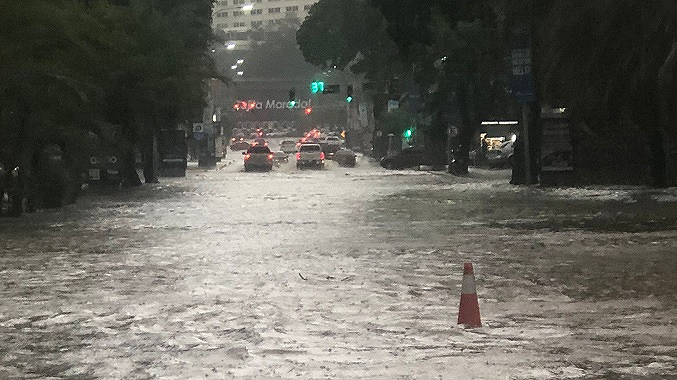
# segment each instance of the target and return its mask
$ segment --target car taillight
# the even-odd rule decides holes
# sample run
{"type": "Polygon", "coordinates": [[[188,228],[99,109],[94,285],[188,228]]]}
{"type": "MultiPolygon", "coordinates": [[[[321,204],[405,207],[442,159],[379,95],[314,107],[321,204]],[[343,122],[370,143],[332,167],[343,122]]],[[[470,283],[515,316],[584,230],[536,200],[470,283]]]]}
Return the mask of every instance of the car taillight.
{"type": "Polygon", "coordinates": [[[298,152],[296,154],[296,158],[298,161],[301,157],[301,154],[302,153],[298,152]]]}
{"type": "Polygon", "coordinates": [[[268,160],[273,160],[274,156],[273,154],[270,154],[266,157],[268,157],[268,160]]]}
{"type": "Polygon", "coordinates": [[[250,154],[246,154],[245,156],[244,154],[244,160],[248,160],[251,156],[250,154]]]}
{"type": "Polygon", "coordinates": [[[324,152],[321,152],[320,155],[320,159],[323,160],[325,159],[325,155],[324,152]]]}

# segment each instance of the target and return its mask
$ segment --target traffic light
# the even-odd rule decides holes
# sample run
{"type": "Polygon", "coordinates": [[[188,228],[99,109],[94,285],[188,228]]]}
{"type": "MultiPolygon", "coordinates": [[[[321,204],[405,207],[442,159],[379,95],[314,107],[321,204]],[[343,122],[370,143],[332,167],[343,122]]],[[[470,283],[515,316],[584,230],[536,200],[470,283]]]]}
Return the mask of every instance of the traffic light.
{"type": "Polygon", "coordinates": [[[412,130],[411,128],[407,128],[403,133],[403,137],[406,139],[410,139],[412,135],[412,130]]]}
{"type": "Polygon", "coordinates": [[[353,99],[353,87],[352,85],[348,85],[347,87],[346,94],[346,102],[350,103],[353,99]]]}
{"type": "Polygon", "coordinates": [[[289,91],[289,97],[288,108],[294,108],[296,104],[296,96],[295,89],[293,86],[289,91]]]}
{"type": "Polygon", "coordinates": [[[306,115],[310,115],[312,112],[312,107],[306,107],[304,111],[304,112],[306,115]]]}
{"type": "Polygon", "coordinates": [[[325,83],[322,81],[315,81],[311,83],[311,93],[319,93],[317,92],[323,93],[325,90],[325,83]]]}

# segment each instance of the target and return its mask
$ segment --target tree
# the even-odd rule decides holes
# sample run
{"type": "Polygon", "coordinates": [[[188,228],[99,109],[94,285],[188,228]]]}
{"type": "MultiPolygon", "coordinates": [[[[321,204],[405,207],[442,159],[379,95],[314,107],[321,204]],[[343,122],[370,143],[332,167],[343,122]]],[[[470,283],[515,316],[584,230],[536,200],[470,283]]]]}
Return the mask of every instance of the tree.
{"type": "MultiPolygon", "coordinates": [[[[70,189],[79,188],[79,153],[77,141],[82,131],[95,128],[90,121],[96,112],[101,88],[94,78],[94,69],[99,62],[100,57],[96,39],[90,32],[99,29],[101,25],[77,3],[67,0],[48,2],[37,0],[29,0],[20,4],[13,2],[4,2],[0,14],[0,43],[3,47],[0,53],[0,133],[3,137],[0,141],[0,161],[6,168],[21,167],[22,183],[16,185],[32,199],[41,198],[36,189],[44,188],[48,191],[60,192],[65,189],[50,189],[39,184],[40,177],[32,174],[32,165],[49,145],[58,145],[67,166],[65,174],[68,178],[65,185],[70,189]]],[[[25,197],[22,191],[16,195],[17,199],[25,197]]]]}
{"type": "Polygon", "coordinates": [[[195,114],[201,113],[205,95],[204,80],[216,76],[212,63],[206,54],[211,38],[211,0],[171,1],[122,1],[29,0],[21,2],[3,2],[0,8],[0,99],[0,162],[6,167],[21,166],[29,198],[38,198],[33,193],[40,178],[32,173],[33,164],[49,146],[49,152],[61,151],[68,161],[66,174],[79,187],[81,143],[89,131],[102,136],[115,124],[123,130],[120,136],[129,158],[128,183],[139,183],[132,158],[134,146],[142,136],[152,135],[158,128],[175,126],[179,122],[192,119],[195,114]]]}
{"type": "MultiPolygon", "coordinates": [[[[189,1],[132,1],[126,10],[132,14],[134,22],[130,30],[131,41],[128,51],[118,63],[121,70],[112,70],[114,77],[110,82],[109,102],[110,117],[115,119],[115,123],[123,126],[123,136],[126,141],[142,141],[144,156],[144,176],[147,182],[157,182],[156,153],[153,149],[156,131],[163,128],[175,128],[180,123],[190,124],[202,113],[206,91],[205,80],[218,76],[211,58],[207,53],[213,37],[211,33],[211,0],[193,0],[189,1]]],[[[129,166],[130,183],[139,183],[134,180],[135,171],[129,166]]],[[[129,155],[128,163],[134,163],[129,155]]]]}
{"type": "Polygon", "coordinates": [[[505,47],[502,43],[501,22],[502,18],[500,1],[480,1],[476,2],[429,0],[422,1],[404,0],[372,0],[372,4],[380,9],[388,23],[387,31],[399,48],[403,58],[414,65],[416,80],[422,87],[428,89],[427,113],[431,115],[426,129],[431,145],[439,146],[451,124],[457,124],[459,133],[453,141],[454,159],[449,164],[449,171],[456,174],[468,173],[468,154],[472,136],[483,118],[496,113],[496,107],[508,101],[505,96],[505,47]]]}
{"type": "Polygon", "coordinates": [[[649,3],[633,0],[617,1],[575,2],[555,1],[547,14],[548,23],[540,25],[543,33],[540,37],[543,51],[540,64],[539,76],[544,99],[551,102],[559,102],[570,107],[582,118],[612,121],[594,124],[600,134],[615,133],[620,120],[627,118],[645,133],[648,148],[651,153],[651,173],[654,185],[662,186],[667,183],[666,166],[676,164],[667,156],[674,143],[675,126],[673,116],[665,114],[664,102],[665,92],[675,85],[674,76],[664,75],[661,81],[660,71],[674,73],[674,58],[671,54],[677,41],[677,5],[671,1],[658,1],[649,3]],[[606,130],[600,129],[605,124],[613,127],[606,130]]]}
{"type": "Polygon", "coordinates": [[[324,69],[345,70],[349,68],[352,73],[364,75],[374,93],[382,93],[392,88],[396,78],[402,79],[408,72],[399,56],[396,46],[386,33],[386,23],[380,12],[370,6],[366,0],[320,0],[311,7],[309,14],[297,32],[296,39],[307,62],[324,69]]]}

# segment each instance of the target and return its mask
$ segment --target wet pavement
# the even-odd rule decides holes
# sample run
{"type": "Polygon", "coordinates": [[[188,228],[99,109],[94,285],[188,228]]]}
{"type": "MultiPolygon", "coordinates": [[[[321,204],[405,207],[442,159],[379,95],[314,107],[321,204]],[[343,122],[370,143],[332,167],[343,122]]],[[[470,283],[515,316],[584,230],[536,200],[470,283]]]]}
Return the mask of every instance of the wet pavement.
{"type": "Polygon", "coordinates": [[[239,152],[231,152],[216,170],[190,169],[186,178],[162,178],[162,183],[112,194],[90,194],[62,210],[37,212],[18,219],[0,218],[0,379],[121,379],[326,378],[417,379],[421,378],[512,379],[644,379],[677,378],[677,189],[657,190],[630,187],[569,189],[518,188],[508,184],[509,172],[474,169],[466,179],[424,170],[387,171],[362,156],[356,168],[341,168],[329,161],[326,171],[297,171],[292,160],[268,173],[244,173],[239,152]],[[474,263],[483,327],[472,329],[456,325],[464,261],[474,263]]]}

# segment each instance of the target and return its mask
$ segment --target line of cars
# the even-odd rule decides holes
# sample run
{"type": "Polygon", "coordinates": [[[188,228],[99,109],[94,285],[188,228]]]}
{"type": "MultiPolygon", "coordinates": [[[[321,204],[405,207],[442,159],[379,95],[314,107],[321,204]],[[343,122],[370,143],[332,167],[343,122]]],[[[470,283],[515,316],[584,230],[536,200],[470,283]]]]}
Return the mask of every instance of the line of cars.
{"type": "MultiPolygon", "coordinates": [[[[271,151],[266,140],[262,138],[258,138],[250,143],[245,141],[247,148],[243,151],[245,171],[258,170],[270,171],[274,167],[289,162],[288,154],[294,154],[296,161],[296,168],[301,169],[309,168],[324,169],[326,159],[331,159],[336,162],[339,166],[348,167],[354,167],[356,164],[356,154],[352,151],[342,147],[342,141],[339,139],[330,139],[326,141],[337,141],[330,146],[338,146],[338,149],[328,148],[331,144],[323,144],[314,141],[314,138],[304,138],[303,141],[298,142],[291,140],[285,140],[280,143],[280,147],[278,151],[271,151]]],[[[238,145],[241,141],[237,139],[233,142],[238,145]]]]}
{"type": "MultiPolygon", "coordinates": [[[[322,139],[310,138],[303,139],[296,144],[297,151],[297,167],[302,168],[308,166],[324,166],[318,164],[318,158],[310,155],[310,152],[320,156],[322,161],[327,160],[331,160],[335,162],[340,166],[345,167],[352,167],[356,166],[356,153],[348,149],[343,146],[343,141],[334,136],[328,136],[322,139]]],[[[288,146],[290,150],[292,141],[287,141],[288,146]]]]}
{"type": "MultiPolygon", "coordinates": [[[[387,169],[402,169],[416,167],[423,165],[436,166],[441,164],[434,162],[433,158],[429,152],[426,152],[425,148],[421,146],[413,146],[405,148],[400,151],[389,154],[381,158],[380,165],[387,169]]],[[[484,164],[491,168],[502,168],[511,166],[514,152],[514,141],[510,140],[503,142],[499,145],[487,151],[482,159],[477,158],[477,151],[473,151],[469,152],[469,159],[476,165],[484,164]]]]}

